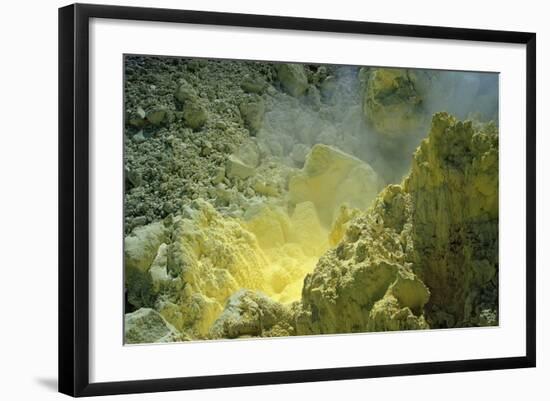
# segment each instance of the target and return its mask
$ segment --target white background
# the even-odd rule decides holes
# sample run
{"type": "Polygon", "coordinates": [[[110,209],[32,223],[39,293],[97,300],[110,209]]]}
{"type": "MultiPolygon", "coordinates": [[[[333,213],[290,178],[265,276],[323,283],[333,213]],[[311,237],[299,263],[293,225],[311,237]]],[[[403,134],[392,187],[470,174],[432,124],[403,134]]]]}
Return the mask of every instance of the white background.
{"type": "MultiPolygon", "coordinates": [[[[0,153],[1,202],[2,286],[0,292],[3,309],[0,343],[1,394],[7,399],[53,399],[64,397],[55,393],[57,346],[57,240],[57,7],[65,4],[57,1],[26,1],[3,8],[1,28],[2,32],[2,123],[0,153]]],[[[321,383],[234,389],[208,390],[192,392],[126,396],[127,399],[179,399],[183,397],[200,400],[234,399],[245,400],[295,398],[335,399],[347,393],[350,399],[373,397],[437,400],[456,400],[484,398],[514,400],[521,398],[547,399],[549,392],[544,380],[550,373],[547,354],[546,323],[542,318],[550,301],[542,291],[548,284],[548,275],[544,270],[545,261],[550,255],[543,239],[550,234],[550,217],[541,206],[550,202],[550,189],[543,185],[543,179],[550,171],[550,160],[542,160],[550,146],[544,134],[549,128],[543,112],[550,104],[547,98],[550,80],[543,75],[547,67],[550,34],[544,2],[527,1],[505,4],[496,1],[484,2],[464,0],[455,3],[395,1],[391,3],[344,1],[322,4],[280,0],[276,2],[238,1],[141,1],[125,2],[112,0],[112,3],[121,4],[332,18],[500,29],[537,31],[538,37],[538,188],[538,261],[538,345],[539,367],[535,369],[321,383]]]]}

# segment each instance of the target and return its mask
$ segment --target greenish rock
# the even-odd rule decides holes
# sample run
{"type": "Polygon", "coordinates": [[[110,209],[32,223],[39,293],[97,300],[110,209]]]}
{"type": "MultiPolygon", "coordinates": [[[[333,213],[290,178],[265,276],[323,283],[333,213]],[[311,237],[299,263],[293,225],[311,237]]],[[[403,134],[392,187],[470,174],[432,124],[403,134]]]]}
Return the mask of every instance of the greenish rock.
{"type": "Polygon", "coordinates": [[[254,167],[248,165],[234,155],[230,155],[228,158],[225,169],[225,173],[228,178],[234,178],[245,179],[254,175],[255,171],[254,167]]]}
{"type": "Polygon", "coordinates": [[[154,289],[157,293],[161,286],[162,286],[172,280],[168,273],[167,266],[167,257],[168,247],[166,243],[162,243],[159,247],[156,255],[150,267],[149,272],[154,289]]]}
{"type": "Polygon", "coordinates": [[[258,94],[262,94],[265,90],[268,84],[261,78],[255,78],[249,75],[246,75],[240,85],[243,90],[248,93],[258,94]]]}
{"type": "Polygon", "coordinates": [[[406,307],[413,311],[418,315],[421,315],[424,307],[430,298],[430,291],[422,281],[413,273],[403,268],[399,273],[396,279],[388,289],[388,292],[395,297],[401,307],[406,307]]]}
{"type": "Polygon", "coordinates": [[[124,243],[125,264],[127,268],[136,269],[142,271],[148,270],[154,258],[161,243],[165,242],[167,238],[167,230],[162,222],[156,222],[148,225],[135,228],[130,235],[125,238],[124,243]]]}
{"type": "Polygon", "coordinates": [[[207,120],[208,114],[205,106],[199,101],[195,100],[196,101],[188,101],[184,104],[183,111],[183,117],[186,125],[192,129],[197,130],[203,127],[207,120]]]}
{"type": "Polygon", "coordinates": [[[126,298],[129,304],[134,308],[153,307],[156,300],[157,295],[154,289],[151,277],[147,271],[144,272],[139,270],[131,269],[125,269],[125,277],[126,298]]]}
{"type": "Polygon", "coordinates": [[[353,207],[366,209],[376,197],[381,186],[379,177],[371,166],[335,147],[322,144],[315,144],[307,155],[302,169],[289,177],[288,192],[290,204],[295,205],[305,201],[310,201],[314,203],[321,221],[328,226],[332,223],[335,211],[341,204],[346,203],[353,207]]]}
{"type": "Polygon", "coordinates": [[[197,97],[197,93],[193,86],[191,84],[184,80],[182,80],[176,91],[174,95],[179,102],[184,103],[187,101],[191,101],[196,99],[197,97]]]}
{"type": "Polygon", "coordinates": [[[404,299],[399,299],[395,294],[399,282],[403,280],[403,276],[414,276],[406,265],[368,257],[364,259],[364,255],[359,255],[367,248],[362,241],[356,245],[342,244],[334,251],[330,251],[318,263],[314,272],[306,277],[303,291],[302,308],[297,317],[297,334],[319,334],[346,333],[389,330],[398,330],[417,327],[428,328],[424,318],[422,309],[429,296],[429,290],[416,278],[410,279],[414,283],[406,289],[400,288],[400,294],[404,299]],[[406,309],[410,320],[409,325],[387,323],[393,314],[406,309]],[[383,305],[392,306],[388,310],[384,310],[383,305]],[[411,302],[413,308],[406,303],[411,302]],[[386,315],[383,319],[380,314],[386,315]]]}
{"type": "Polygon", "coordinates": [[[312,334],[498,325],[498,133],[494,124],[476,125],[469,121],[462,122],[446,113],[437,113],[433,118],[431,130],[415,153],[411,171],[401,185],[390,185],[379,194],[370,208],[350,219],[336,218],[330,238],[337,246],[321,257],[314,271],[305,277],[301,303],[296,315],[297,334],[312,334]]]}
{"type": "Polygon", "coordinates": [[[156,256],[160,245],[168,240],[168,233],[162,222],[158,222],[147,225],[134,228],[130,235],[126,236],[124,242],[125,279],[128,302],[137,308],[153,305],[156,295],[153,288],[153,282],[149,270],[156,256]]]}
{"type": "Polygon", "coordinates": [[[127,168],[125,168],[125,176],[127,183],[129,183],[131,187],[139,187],[142,183],[142,178],[140,173],[134,170],[130,170],[127,168]]]}
{"type": "Polygon", "coordinates": [[[137,216],[139,217],[135,217],[132,221],[133,228],[134,228],[138,226],[142,226],[146,224],[147,222],[147,218],[144,216],[137,216]]]}
{"type": "Polygon", "coordinates": [[[293,314],[289,308],[275,301],[258,291],[244,290],[240,290],[234,294],[229,298],[223,311],[213,324],[210,330],[210,337],[215,338],[262,337],[281,336],[289,336],[294,334],[293,314]]]}
{"type": "Polygon", "coordinates": [[[328,72],[326,66],[318,66],[311,78],[311,83],[315,85],[317,85],[322,82],[328,76],[328,72]]]}
{"type": "Polygon", "coordinates": [[[203,59],[193,59],[188,61],[187,66],[188,69],[193,72],[196,72],[203,68],[207,65],[208,61],[203,59]]]}
{"type": "Polygon", "coordinates": [[[430,297],[430,291],[413,271],[406,252],[412,247],[411,230],[411,203],[409,195],[399,185],[392,185],[382,191],[366,213],[351,212],[346,208],[341,209],[342,216],[337,217],[330,236],[331,240],[336,246],[321,257],[314,271],[305,277],[301,304],[296,316],[298,334],[323,334],[428,328],[423,309],[430,297]]]}
{"type": "Polygon", "coordinates": [[[136,111],[132,113],[131,114],[128,120],[129,124],[137,128],[143,128],[146,124],[147,123],[146,118],[146,113],[143,109],[142,107],[137,107],[136,111]]]}
{"type": "Polygon", "coordinates": [[[150,308],[141,308],[133,312],[125,314],[124,334],[126,344],[137,344],[182,341],[186,339],[176,328],[169,323],[156,311],[150,308]]]}
{"type": "Polygon", "coordinates": [[[417,317],[409,307],[402,307],[397,299],[391,295],[383,298],[375,303],[369,314],[369,321],[367,325],[367,330],[371,332],[390,331],[415,330],[428,329],[430,328],[423,316],[417,317]]]}
{"type": "Polygon", "coordinates": [[[487,324],[479,320],[482,310],[491,310],[493,314],[498,315],[498,230],[499,202],[498,133],[494,124],[476,126],[470,121],[461,122],[447,113],[437,113],[433,118],[430,133],[422,142],[414,156],[411,172],[404,184],[414,203],[412,218],[413,257],[415,272],[431,290],[432,296],[427,306],[427,314],[434,327],[449,327],[447,315],[453,316],[453,326],[458,327],[487,324]]]}
{"type": "Polygon", "coordinates": [[[214,172],[214,174],[211,180],[212,184],[215,185],[222,183],[225,177],[225,167],[223,166],[219,166],[214,172]]]}
{"type": "Polygon", "coordinates": [[[238,159],[244,163],[252,167],[257,167],[260,163],[260,150],[258,144],[252,139],[244,140],[235,153],[238,159]]]}
{"type": "Polygon", "coordinates": [[[304,94],[308,87],[308,83],[307,76],[304,69],[303,65],[299,64],[277,64],[277,70],[278,78],[282,85],[285,90],[291,95],[295,97],[300,96],[304,94]]]}
{"type": "Polygon", "coordinates": [[[145,141],[146,139],[145,134],[144,136],[143,129],[136,133],[136,134],[132,136],[132,140],[137,143],[141,143],[145,141]]]}
{"type": "Polygon", "coordinates": [[[426,115],[422,105],[424,95],[417,87],[418,76],[413,70],[385,68],[363,70],[359,77],[367,81],[363,86],[363,111],[366,121],[375,128],[378,132],[391,138],[411,135],[424,126],[426,115]]]}
{"type": "Polygon", "coordinates": [[[180,83],[174,95],[177,100],[182,104],[182,114],[174,113],[174,118],[182,118],[187,126],[194,130],[197,130],[203,127],[207,120],[208,116],[207,108],[202,99],[200,99],[194,87],[188,82],[184,80],[180,80],[180,83]]]}
{"type": "Polygon", "coordinates": [[[146,117],[146,113],[144,109],[141,107],[137,107],[137,111],[136,112],[139,117],[143,119],[144,118],[146,117]]]}
{"type": "Polygon", "coordinates": [[[264,102],[262,98],[258,96],[253,96],[240,103],[239,108],[240,113],[242,117],[246,127],[250,129],[253,133],[257,132],[262,126],[264,116],[265,112],[265,106],[264,102]]]}
{"type": "Polygon", "coordinates": [[[166,108],[161,107],[157,107],[148,111],[146,117],[147,121],[153,125],[154,125],[158,126],[167,121],[167,112],[166,108]]]}
{"type": "Polygon", "coordinates": [[[320,91],[321,95],[324,100],[330,100],[333,96],[336,90],[337,86],[337,82],[335,77],[331,75],[326,77],[322,82],[320,86],[320,91]]]}
{"type": "Polygon", "coordinates": [[[307,90],[306,95],[306,99],[309,104],[313,109],[317,111],[320,110],[321,106],[321,95],[319,90],[314,85],[310,85],[307,90]]]}
{"type": "Polygon", "coordinates": [[[299,167],[303,167],[310,149],[307,145],[299,143],[295,145],[294,145],[290,154],[290,157],[295,164],[299,167]]]}

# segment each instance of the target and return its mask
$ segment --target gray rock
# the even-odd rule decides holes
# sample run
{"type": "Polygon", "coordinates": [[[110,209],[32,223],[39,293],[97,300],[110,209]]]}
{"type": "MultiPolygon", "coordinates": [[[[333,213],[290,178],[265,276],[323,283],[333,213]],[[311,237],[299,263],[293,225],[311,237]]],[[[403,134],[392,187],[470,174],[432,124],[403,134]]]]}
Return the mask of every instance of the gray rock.
{"type": "Polygon", "coordinates": [[[163,242],[159,247],[156,255],[149,270],[151,277],[152,283],[156,290],[163,284],[170,281],[170,276],[168,275],[167,262],[167,252],[168,246],[163,242]]]}
{"type": "Polygon", "coordinates": [[[141,130],[133,136],[132,139],[134,142],[139,143],[143,142],[147,139],[146,138],[144,135],[143,130],[141,130]]]}
{"type": "Polygon", "coordinates": [[[229,178],[236,178],[245,179],[254,175],[255,171],[253,167],[246,164],[235,156],[234,155],[230,155],[227,161],[226,166],[226,176],[229,178]]]}
{"type": "Polygon", "coordinates": [[[320,87],[320,91],[323,98],[323,99],[327,100],[331,99],[334,94],[336,90],[337,85],[337,81],[335,77],[333,76],[328,76],[322,83],[320,87]]]}
{"type": "Polygon", "coordinates": [[[129,304],[130,303],[136,307],[152,306],[156,296],[153,290],[153,286],[151,278],[148,271],[157,254],[159,246],[164,242],[166,242],[168,233],[162,222],[158,222],[147,225],[134,228],[131,234],[125,237],[124,244],[125,272],[125,280],[129,304]]]}
{"type": "Polygon", "coordinates": [[[197,98],[197,94],[195,90],[191,84],[184,80],[182,80],[176,91],[174,96],[175,96],[177,100],[183,103],[190,100],[194,100],[197,98]]]}
{"type": "Polygon", "coordinates": [[[162,124],[167,118],[167,111],[165,108],[161,107],[155,107],[157,108],[153,108],[147,112],[147,114],[146,118],[148,122],[152,124],[157,126],[162,124]]]}
{"type": "Polygon", "coordinates": [[[127,168],[125,168],[125,175],[127,180],[133,188],[134,187],[139,187],[142,183],[142,178],[138,171],[130,170],[127,168]]]}
{"type": "Polygon", "coordinates": [[[168,342],[181,341],[186,338],[173,326],[164,319],[159,313],[152,309],[148,308],[142,308],[130,313],[125,314],[125,323],[124,328],[126,344],[134,344],[168,342]]]}
{"type": "Polygon", "coordinates": [[[144,118],[146,117],[146,113],[144,109],[143,108],[138,106],[136,112],[139,117],[143,119],[144,118]]]}
{"type": "Polygon", "coordinates": [[[132,223],[132,227],[136,227],[145,225],[147,223],[147,219],[146,216],[138,216],[133,219],[131,225],[132,223]]]}
{"type": "Polygon", "coordinates": [[[270,336],[276,334],[278,336],[288,336],[294,333],[292,314],[285,306],[271,299],[260,292],[248,290],[240,290],[231,296],[228,301],[223,312],[210,328],[210,335],[214,338],[232,338],[254,336],[270,336]]]}
{"type": "Polygon", "coordinates": [[[265,112],[265,106],[264,102],[262,98],[258,96],[254,96],[244,101],[239,105],[239,109],[241,116],[245,123],[245,126],[255,133],[262,127],[263,120],[265,112]]]}
{"type": "Polygon", "coordinates": [[[136,111],[130,114],[128,121],[129,124],[137,128],[141,128],[145,126],[146,124],[146,118],[145,120],[146,114],[142,107],[137,107],[136,111]]]}
{"type": "Polygon", "coordinates": [[[315,110],[320,110],[321,104],[321,95],[319,90],[314,85],[310,85],[308,88],[306,93],[307,101],[312,107],[315,110]]]}

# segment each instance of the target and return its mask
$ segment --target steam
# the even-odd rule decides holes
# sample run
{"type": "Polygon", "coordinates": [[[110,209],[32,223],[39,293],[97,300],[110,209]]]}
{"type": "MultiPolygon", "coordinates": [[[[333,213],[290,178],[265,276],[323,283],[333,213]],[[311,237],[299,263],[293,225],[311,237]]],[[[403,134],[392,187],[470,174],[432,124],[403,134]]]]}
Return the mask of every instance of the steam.
{"type": "MultiPolygon", "coordinates": [[[[410,70],[415,77],[415,88],[422,100],[419,113],[423,114],[423,121],[415,132],[407,132],[394,138],[383,135],[369,124],[362,107],[367,90],[361,69],[353,66],[326,66],[328,77],[321,82],[310,86],[306,94],[297,99],[280,91],[275,92],[268,99],[262,128],[257,135],[260,146],[266,153],[290,166],[299,168],[303,166],[307,152],[317,143],[333,146],[370,164],[386,183],[398,183],[409,170],[413,152],[428,133],[432,114],[445,110],[460,119],[473,119],[483,122],[494,120],[498,125],[498,73],[427,70],[410,70]]],[[[304,66],[312,71],[321,67],[304,66]]]]}

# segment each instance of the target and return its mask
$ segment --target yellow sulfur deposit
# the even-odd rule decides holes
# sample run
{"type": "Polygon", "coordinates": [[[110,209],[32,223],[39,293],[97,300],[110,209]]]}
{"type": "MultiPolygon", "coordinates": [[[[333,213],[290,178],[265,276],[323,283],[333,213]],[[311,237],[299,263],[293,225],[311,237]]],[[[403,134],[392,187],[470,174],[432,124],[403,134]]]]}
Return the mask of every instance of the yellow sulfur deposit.
{"type": "Polygon", "coordinates": [[[376,196],[382,185],[375,171],[367,164],[356,158],[330,146],[318,144],[313,147],[308,155],[303,170],[291,178],[289,184],[289,194],[290,202],[295,205],[305,201],[312,201],[319,212],[321,221],[328,227],[332,223],[334,211],[342,204],[346,203],[353,207],[365,209],[376,196]]]}
{"type": "Polygon", "coordinates": [[[178,304],[168,303],[161,309],[161,314],[170,322],[179,309],[181,316],[188,316],[175,326],[205,336],[210,327],[223,310],[225,303],[232,294],[243,288],[261,291],[276,301],[287,303],[300,300],[303,277],[312,271],[320,255],[328,249],[327,231],[322,228],[313,204],[309,201],[298,205],[289,217],[282,208],[265,205],[244,219],[224,217],[205,201],[198,200],[188,218],[184,218],[175,223],[174,240],[171,246],[172,263],[182,267],[181,277],[186,284],[178,304]]]}
{"type": "Polygon", "coordinates": [[[264,206],[247,218],[242,224],[255,235],[268,262],[265,271],[266,284],[263,290],[274,299],[284,303],[300,300],[303,279],[307,273],[312,271],[320,255],[328,249],[327,232],[320,224],[314,204],[310,201],[298,204],[290,217],[281,207],[264,206]]]}
{"type": "MultiPolygon", "coordinates": [[[[153,298],[158,295],[156,306],[161,315],[179,330],[195,337],[208,337],[213,324],[220,316],[231,296],[242,289],[260,291],[274,301],[288,305],[301,300],[304,277],[313,271],[320,257],[338,242],[347,227],[346,223],[359,211],[358,207],[366,207],[378,189],[379,181],[373,170],[365,163],[331,147],[318,145],[308,154],[305,166],[291,180],[288,204],[266,201],[250,206],[241,217],[224,216],[205,200],[197,199],[179,216],[172,221],[170,245],[164,244],[167,229],[160,223],[142,228],[127,239],[127,257],[135,259],[132,244],[139,248],[139,239],[143,238],[144,251],[152,247],[146,244],[156,240],[157,256],[147,254],[147,260],[139,263],[151,266],[137,290],[153,298]],[[338,217],[333,224],[332,217],[337,211],[338,217]]],[[[129,266],[137,264],[128,259],[129,266]]],[[[220,327],[215,331],[219,336],[220,327]]]]}

